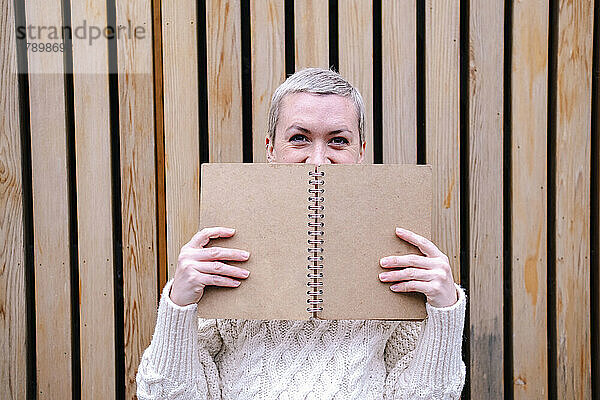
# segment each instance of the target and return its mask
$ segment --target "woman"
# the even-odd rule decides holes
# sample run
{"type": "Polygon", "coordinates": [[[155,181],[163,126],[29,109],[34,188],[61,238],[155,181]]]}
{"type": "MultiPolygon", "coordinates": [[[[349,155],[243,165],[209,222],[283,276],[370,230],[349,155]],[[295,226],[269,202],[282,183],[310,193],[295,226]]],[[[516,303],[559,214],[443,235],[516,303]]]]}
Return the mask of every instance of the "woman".
{"type": "MultiPolygon", "coordinates": [[[[200,230],[181,250],[175,277],[164,288],[152,343],[144,353],[137,375],[137,394],[140,399],[388,399],[458,399],[464,383],[465,367],[460,356],[466,299],[463,290],[454,283],[448,259],[430,240],[398,227],[397,236],[417,246],[424,255],[388,256],[382,258],[380,280],[391,283],[390,290],[397,292],[422,292],[427,298],[427,319],[423,322],[389,321],[266,321],[197,319],[196,310],[201,306],[204,287],[208,285],[238,287],[250,272],[227,264],[226,260],[246,261],[251,255],[242,249],[203,248],[212,238],[233,236],[232,228],[214,227],[200,230]]],[[[364,104],[358,91],[334,71],[311,68],[300,71],[288,78],[274,93],[269,114],[269,127],[266,142],[268,162],[307,163],[361,163],[364,158],[364,104]]]]}

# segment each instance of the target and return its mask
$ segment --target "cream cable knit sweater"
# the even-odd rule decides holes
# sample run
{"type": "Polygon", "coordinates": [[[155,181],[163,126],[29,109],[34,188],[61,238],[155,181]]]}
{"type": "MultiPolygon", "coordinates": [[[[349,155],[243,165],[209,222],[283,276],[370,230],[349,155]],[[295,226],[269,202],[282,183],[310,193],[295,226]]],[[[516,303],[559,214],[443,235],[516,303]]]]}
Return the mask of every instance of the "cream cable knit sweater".
{"type": "Polygon", "coordinates": [[[337,321],[309,320],[305,321],[210,320],[197,318],[197,304],[179,307],[169,299],[171,280],[164,288],[158,311],[157,323],[151,344],[144,352],[137,375],[137,395],[139,399],[345,399],[459,399],[464,382],[465,366],[461,358],[461,349],[466,300],[463,290],[457,286],[459,300],[455,305],[445,308],[435,308],[427,304],[427,318],[424,322],[343,320],[337,321]]]}

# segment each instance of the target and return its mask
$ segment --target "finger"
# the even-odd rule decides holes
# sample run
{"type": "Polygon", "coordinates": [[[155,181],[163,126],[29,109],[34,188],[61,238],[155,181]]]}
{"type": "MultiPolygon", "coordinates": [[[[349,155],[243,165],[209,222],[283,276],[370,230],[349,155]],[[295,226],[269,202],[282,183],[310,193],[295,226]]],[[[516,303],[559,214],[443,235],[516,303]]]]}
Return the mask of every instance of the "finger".
{"type": "Polygon", "coordinates": [[[418,292],[427,295],[431,292],[432,288],[430,282],[419,281],[415,280],[400,282],[390,286],[390,289],[395,292],[418,292]]]}
{"type": "Polygon", "coordinates": [[[384,272],[379,274],[380,280],[383,282],[394,282],[414,280],[421,281],[430,281],[436,278],[436,275],[427,270],[416,268],[404,268],[406,269],[384,272]]]}
{"type": "Polygon", "coordinates": [[[380,265],[385,268],[409,267],[409,266],[426,268],[430,269],[438,267],[440,263],[438,259],[421,256],[414,254],[407,254],[409,255],[393,256],[388,256],[380,259],[380,265]]]}
{"type": "Polygon", "coordinates": [[[249,254],[247,251],[236,249],[224,248],[216,246],[214,247],[203,248],[197,249],[190,249],[189,252],[190,257],[198,261],[230,260],[233,261],[245,261],[249,258],[249,254]]]}
{"type": "Polygon", "coordinates": [[[211,286],[232,287],[238,287],[241,282],[237,280],[222,276],[209,274],[199,273],[196,279],[198,283],[203,286],[211,286]]]}
{"type": "Polygon", "coordinates": [[[187,248],[182,250],[182,256],[198,261],[210,261],[220,259],[238,261],[246,261],[249,257],[249,252],[240,249],[226,248],[216,246],[211,247],[195,248],[187,248]]]}
{"type": "Polygon", "coordinates": [[[396,233],[401,239],[405,240],[419,248],[422,253],[430,257],[439,257],[445,254],[439,250],[436,245],[426,238],[415,233],[409,230],[397,227],[396,229],[396,233]]]}
{"type": "Polygon", "coordinates": [[[211,238],[226,237],[231,237],[235,233],[235,229],[231,228],[221,227],[208,227],[210,228],[205,228],[197,232],[192,238],[186,245],[193,248],[201,248],[207,244],[211,238]]]}
{"type": "Polygon", "coordinates": [[[192,266],[195,270],[202,273],[233,277],[235,278],[244,279],[249,276],[249,271],[217,261],[211,262],[205,262],[193,263],[192,266]]]}

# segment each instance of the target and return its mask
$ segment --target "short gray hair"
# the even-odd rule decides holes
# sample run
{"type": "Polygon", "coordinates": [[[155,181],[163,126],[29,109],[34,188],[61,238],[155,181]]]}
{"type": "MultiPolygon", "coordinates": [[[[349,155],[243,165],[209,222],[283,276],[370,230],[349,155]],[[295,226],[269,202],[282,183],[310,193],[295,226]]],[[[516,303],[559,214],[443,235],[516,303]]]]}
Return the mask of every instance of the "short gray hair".
{"type": "Polygon", "coordinates": [[[289,76],[275,91],[272,97],[268,115],[268,134],[271,142],[274,142],[276,127],[279,119],[279,115],[282,101],[286,95],[300,92],[322,95],[328,95],[332,94],[350,98],[355,106],[357,115],[360,144],[364,143],[365,108],[362,96],[357,89],[353,86],[338,73],[332,70],[317,68],[305,68],[289,76]]]}

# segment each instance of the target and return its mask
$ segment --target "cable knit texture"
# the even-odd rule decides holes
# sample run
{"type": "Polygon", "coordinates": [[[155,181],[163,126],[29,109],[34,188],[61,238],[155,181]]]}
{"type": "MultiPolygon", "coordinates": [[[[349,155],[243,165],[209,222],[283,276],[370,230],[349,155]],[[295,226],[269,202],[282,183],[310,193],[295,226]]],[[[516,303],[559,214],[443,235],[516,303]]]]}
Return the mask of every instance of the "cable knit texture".
{"type": "Polygon", "coordinates": [[[152,342],[143,355],[137,374],[137,395],[139,399],[282,399],[286,400],[311,399],[459,399],[465,377],[465,366],[461,358],[462,335],[466,302],[463,290],[458,285],[459,300],[455,305],[445,308],[435,308],[427,304],[427,318],[424,322],[360,320],[308,321],[205,319],[197,318],[197,304],[179,307],[168,298],[171,281],[164,288],[158,312],[157,322],[152,342]]]}

